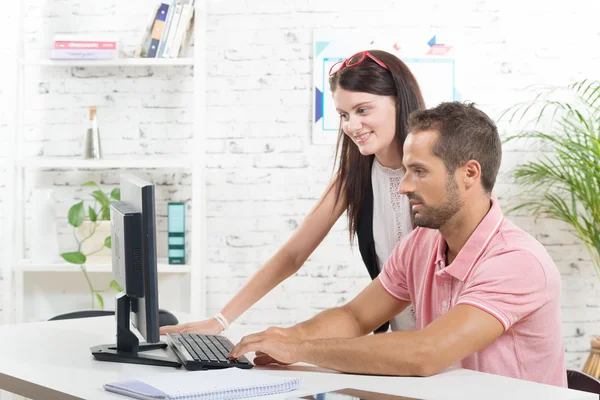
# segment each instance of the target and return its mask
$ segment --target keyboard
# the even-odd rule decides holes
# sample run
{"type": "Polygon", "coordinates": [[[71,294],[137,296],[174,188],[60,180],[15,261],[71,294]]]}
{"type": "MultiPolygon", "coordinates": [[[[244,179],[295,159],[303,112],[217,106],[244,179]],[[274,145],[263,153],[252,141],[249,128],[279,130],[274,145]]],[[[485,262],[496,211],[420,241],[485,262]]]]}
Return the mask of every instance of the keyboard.
{"type": "Polygon", "coordinates": [[[249,360],[244,356],[234,359],[228,359],[227,356],[234,347],[233,343],[224,336],[195,334],[175,334],[169,333],[167,336],[167,342],[174,351],[181,363],[189,370],[195,370],[216,369],[234,367],[248,369],[253,367],[249,360]]]}

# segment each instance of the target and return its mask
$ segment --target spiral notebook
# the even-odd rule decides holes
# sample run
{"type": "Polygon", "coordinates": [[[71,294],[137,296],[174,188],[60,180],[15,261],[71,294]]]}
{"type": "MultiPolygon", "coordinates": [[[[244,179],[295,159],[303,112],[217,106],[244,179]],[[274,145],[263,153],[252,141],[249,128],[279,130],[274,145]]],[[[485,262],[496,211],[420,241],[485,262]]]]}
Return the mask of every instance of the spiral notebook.
{"type": "Polygon", "coordinates": [[[300,383],[300,379],[273,375],[257,370],[244,370],[236,368],[225,368],[227,369],[176,373],[169,373],[153,375],[115,383],[108,383],[103,386],[105,390],[141,400],[172,400],[176,399],[213,400],[226,400],[282,393],[297,389],[300,383]]]}

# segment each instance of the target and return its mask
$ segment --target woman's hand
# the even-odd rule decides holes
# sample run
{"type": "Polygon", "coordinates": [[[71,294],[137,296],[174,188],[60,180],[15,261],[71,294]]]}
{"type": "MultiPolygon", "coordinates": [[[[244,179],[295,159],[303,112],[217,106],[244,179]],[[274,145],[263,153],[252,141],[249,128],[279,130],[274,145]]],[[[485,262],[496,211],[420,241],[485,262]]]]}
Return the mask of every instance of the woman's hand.
{"type": "Polygon", "coordinates": [[[213,335],[220,334],[223,330],[223,328],[218,321],[214,318],[210,318],[205,320],[194,322],[176,325],[172,325],[160,327],[160,334],[163,335],[169,333],[187,333],[206,334],[213,335]]]}

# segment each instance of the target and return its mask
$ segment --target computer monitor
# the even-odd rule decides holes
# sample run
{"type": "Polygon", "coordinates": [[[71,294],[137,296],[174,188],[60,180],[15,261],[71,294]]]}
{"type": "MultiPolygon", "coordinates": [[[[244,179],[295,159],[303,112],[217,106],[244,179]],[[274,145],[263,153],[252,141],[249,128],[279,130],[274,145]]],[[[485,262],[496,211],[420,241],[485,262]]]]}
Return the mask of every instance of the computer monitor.
{"type": "Polygon", "coordinates": [[[182,366],[174,357],[163,357],[138,353],[143,351],[166,348],[167,344],[160,341],[157,272],[156,239],[154,185],[131,174],[122,174],[120,181],[121,201],[111,203],[111,237],[113,277],[124,291],[117,294],[115,307],[117,326],[117,343],[92,347],[91,351],[95,358],[102,361],[107,361],[177,367],[182,366]],[[140,345],[138,337],[130,330],[130,321],[147,342],[140,345]]]}

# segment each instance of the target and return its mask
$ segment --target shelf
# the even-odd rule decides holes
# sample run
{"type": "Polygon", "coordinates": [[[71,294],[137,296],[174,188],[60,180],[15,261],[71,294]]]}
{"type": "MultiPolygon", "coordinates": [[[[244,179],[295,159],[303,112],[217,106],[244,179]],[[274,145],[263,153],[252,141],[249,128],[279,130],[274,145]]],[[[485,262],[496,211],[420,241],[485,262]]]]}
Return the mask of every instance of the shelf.
{"type": "Polygon", "coordinates": [[[118,67],[125,66],[189,66],[194,65],[194,58],[123,58],[107,60],[55,60],[40,58],[42,59],[21,59],[20,64],[28,66],[45,66],[68,67],[86,67],[95,66],[93,67],[114,66],[118,67]]]}
{"type": "MultiPolygon", "coordinates": [[[[18,272],[80,272],[80,268],[78,265],[70,264],[65,262],[42,264],[35,264],[31,263],[26,260],[24,260],[18,264],[13,266],[13,271],[18,272]]],[[[190,265],[169,265],[165,259],[161,259],[157,265],[159,274],[175,273],[179,274],[192,272],[190,265]]],[[[95,264],[91,263],[86,265],[87,272],[112,273],[112,264],[95,264]]]]}
{"type": "Polygon", "coordinates": [[[24,168],[41,169],[110,169],[155,168],[191,168],[191,160],[185,157],[177,159],[145,158],[147,159],[110,159],[92,160],[73,158],[59,158],[40,157],[36,158],[30,158],[17,161],[17,165],[24,168]]]}

